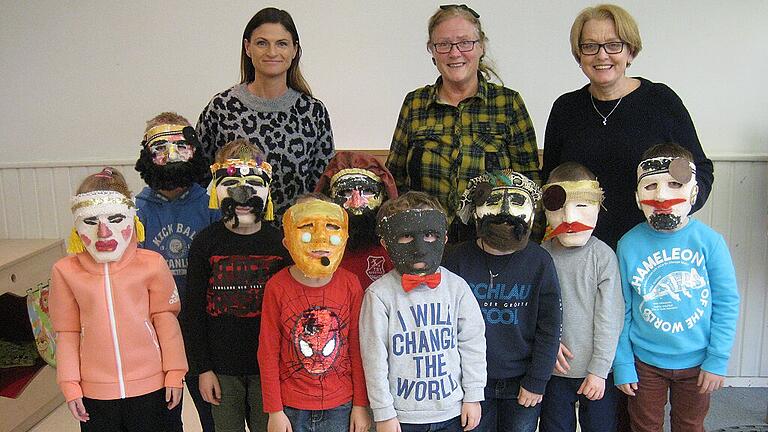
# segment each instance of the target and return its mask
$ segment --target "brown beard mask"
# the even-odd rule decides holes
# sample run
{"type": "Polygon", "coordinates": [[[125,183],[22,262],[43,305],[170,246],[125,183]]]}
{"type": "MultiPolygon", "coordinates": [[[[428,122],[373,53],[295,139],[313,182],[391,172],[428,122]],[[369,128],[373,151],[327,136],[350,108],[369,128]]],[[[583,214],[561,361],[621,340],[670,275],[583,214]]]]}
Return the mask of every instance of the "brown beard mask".
{"type": "Polygon", "coordinates": [[[527,245],[530,234],[530,228],[527,222],[522,217],[505,214],[498,215],[487,215],[476,221],[478,237],[480,237],[484,243],[493,248],[500,251],[518,251],[524,249],[527,245]]]}

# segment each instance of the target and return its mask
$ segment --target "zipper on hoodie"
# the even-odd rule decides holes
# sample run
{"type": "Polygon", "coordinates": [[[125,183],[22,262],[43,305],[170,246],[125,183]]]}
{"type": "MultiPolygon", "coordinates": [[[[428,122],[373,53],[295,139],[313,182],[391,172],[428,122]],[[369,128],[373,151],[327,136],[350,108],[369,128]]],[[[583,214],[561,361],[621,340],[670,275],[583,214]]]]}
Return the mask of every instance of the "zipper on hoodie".
{"type": "Polygon", "coordinates": [[[112,293],[111,282],[109,272],[109,264],[104,262],[105,276],[105,291],[109,315],[110,327],[112,335],[114,349],[115,353],[118,376],[118,381],[120,392],[120,398],[125,399],[126,395],[122,364],[118,339],[117,334],[112,293]]]}

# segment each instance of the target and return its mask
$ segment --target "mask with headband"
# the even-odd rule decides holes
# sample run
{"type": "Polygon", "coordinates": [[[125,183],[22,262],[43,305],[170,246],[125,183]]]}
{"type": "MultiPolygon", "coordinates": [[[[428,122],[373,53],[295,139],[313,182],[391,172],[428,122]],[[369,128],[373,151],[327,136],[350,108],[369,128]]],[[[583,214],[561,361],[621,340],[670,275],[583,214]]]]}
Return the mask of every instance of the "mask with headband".
{"type": "Polygon", "coordinates": [[[105,263],[119,261],[132,241],[135,228],[137,241],[144,241],[144,231],[143,226],[136,216],[136,208],[133,200],[118,192],[107,190],[101,190],[75,195],[71,201],[71,208],[75,221],[75,225],[70,236],[68,249],[68,253],[79,253],[87,251],[97,263],[105,263]]]}
{"type": "Polygon", "coordinates": [[[565,247],[579,247],[585,245],[591,236],[596,225],[601,204],[604,198],[603,191],[600,187],[599,182],[591,180],[579,180],[577,181],[565,181],[549,183],[543,187],[543,203],[548,224],[544,241],[554,237],[565,247]]]}
{"type": "Polygon", "coordinates": [[[272,177],[272,166],[265,161],[250,159],[227,159],[226,161],[214,163],[210,168],[213,176],[210,188],[210,195],[209,208],[221,208],[222,219],[225,223],[232,221],[233,227],[255,224],[263,219],[269,221],[274,219],[272,203],[269,188],[272,177]]]}
{"type": "Polygon", "coordinates": [[[465,224],[474,218],[477,228],[478,237],[493,248],[501,251],[520,250],[526,247],[532,226],[536,203],[541,197],[540,188],[532,181],[523,175],[511,170],[504,170],[485,173],[470,180],[461,200],[457,214],[465,224]]]}
{"type": "Polygon", "coordinates": [[[683,227],[687,224],[690,212],[697,196],[698,188],[695,178],[696,169],[693,163],[682,157],[657,157],[644,160],[638,165],[637,172],[638,180],[636,194],[637,205],[643,212],[650,225],[656,230],[663,231],[674,231],[683,227]]]}
{"type": "Polygon", "coordinates": [[[139,158],[135,164],[135,168],[150,188],[157,190],[171,190],[181,187],[188,187],[204,178],[208,165],[205,156],[199,151],[200,145],[193,127],[176,124],[160,124],[149,129],[144,135],[141,145],[142,149],[139,158]]]}
{"type": "Polygon", "coordinates": [[[308,278],[321,278],[331,276],[336,270],[342,259],[348,237],[348,215],[341,207],[336,204],[316,199],[309,199],[295,204],[289,208],[283,216],[283,224],[285,245],[297,267],[308,278]]]}

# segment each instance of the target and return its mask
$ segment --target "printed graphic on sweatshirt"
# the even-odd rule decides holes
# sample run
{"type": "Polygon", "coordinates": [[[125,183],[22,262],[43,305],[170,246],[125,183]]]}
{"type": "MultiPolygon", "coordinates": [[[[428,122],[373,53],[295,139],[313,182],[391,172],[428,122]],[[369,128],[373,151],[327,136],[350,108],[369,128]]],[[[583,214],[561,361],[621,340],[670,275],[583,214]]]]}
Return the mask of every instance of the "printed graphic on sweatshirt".
{"type": "Polygon", "coordinates": [[[485,282],[470,284],[472,291],[478,302],[487,325],[519,325],[519,314],[529,306],[530,298],[533,288],[533,284],[529,283],[514,283],[510,284],[502,283],[494,283],[491,285],[485,282]]]}
{"type": "Polygon", "coordinates": [[[452,376],[446,363],[446,352],[456,349],[456,339],[450,305],[439,303],[422,303],[396,312],[400,327],[391,337],[391,350],[393,355],[409,361],[412,368],[405,376],[397,376],[396,396],[406,400],[422,401],[427,400],[435,401],[448,398],[459,386],[460,377],[452,376]]]}
{"type": "Polygon", "coordinates": [[[207,301],[206,312],[211,316],[231,315],[237,317],[247,318],[260,316],[263,298],[264,285],[282,261],[282,257],[270,256],[250,255],[252,256],[211,256],[210,261],[212,271],[207,294],[207,301]]]}
{"type": "Polygon", "coordinates": [[[385,266],[386,259],[382,256],[367,256],[367,265],[365,273],[372,281],[378,280],[380,278],[386,273],[385,266]]]}
{"type": "Polygon", "coordinates": [[[166,258],[167,263],[171,271],[174,276],[186,276],[187,272],[189,247],[197,232],[186,224],[180,223],[173,223],[163,226],[153,238],[148,243],[152,243],[152,249],[157,251],[166,258]]]}
{"type": "Polygon", "coordinates": [[[341,343],[341,321],[336,313],[327,308],[317,306],[302,312],[298,318],[292,332],[292,339],[294,348],[303,368],[312,375],[323,374],[329,370],[338,356],[341,343]]]}
{"type": "Polygon", "coordinates": [[[281,315],[285,330],[280,333],[281,337],[290,339],[289,343],[280,345],[292,347],[290,354],[280,361],[286,362],[286,367],[281,369],[280,381],[296,378],[310,384],[301,388],[306,391],[306,398],[316,400],[336,400],[340,393],[349,391],[352,386],[352,373],[348,339],[349,335],[350,316],[349,307],[351,300],[347,299],[342,303],[338,303],[326,297],[318,298],[304,294],[285,300],[281,315]]]}
{"type": "Polygon", "coordinates": [[[695,327],[710,311],[710,292],[706,272],[704,255],[700,252],[682,248],[671,248],[657,251],[643,259],[629,276],[629,283],[642,299],[638,306],[638,310],[643,319],[643,323],[665,333],[679,333],[695,327]]]}

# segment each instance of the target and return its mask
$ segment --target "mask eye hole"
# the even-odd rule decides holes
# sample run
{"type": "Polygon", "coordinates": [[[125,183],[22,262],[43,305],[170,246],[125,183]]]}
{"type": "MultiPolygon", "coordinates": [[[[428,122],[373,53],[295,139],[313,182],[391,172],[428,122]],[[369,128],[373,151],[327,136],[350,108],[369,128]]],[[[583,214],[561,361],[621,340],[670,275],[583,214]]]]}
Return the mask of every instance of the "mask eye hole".
{"type": "Polygon", "coordinates": [[[683,187],[683,184],[679,182],[675,181],[672,181],[668,183],[669,188],[672,189],[679,189],[683,187]]]}
{"type": "Polygon", "coordinates": [[[341,229],[341,227],[340,226],[335,224],[327,223],[325,226],[327,230],[337,231],[341,229]]]}
{"type": "Polygon", "coordinates": [[[431,231],[424,234],[424,241],[427,242],[433,242],[437,241],[438,237],[437,233],[431,231]]]}
{"type": "Polygon", "coordinates": [[[406,244],[411,243],[414,239],[412,235],[403,235],[397,238],[397,243],[402,244],[406,244]]]}
{"type": "Polygon", "coordinates": [[[108,221],[113,224],[122,222],[126,217],[125,215],[121,214],[116,214],[108,217],[108,221]]]}
{"type": "Polygon", "coordinates": [[[658,185],[655,183],[650,183],[643,187],[646,191],[653,191],[657,189],[658,185]]]}
{"type": "Polygon", "coordinates": [[[233,186],[239,185],[240,183],[240,181],[236,179],[226,179],[221,182],[220,185],[228,187],[233,186]]]}
{"type": "Polygon", "coordinates": [[[88,217],[90,218],[85,218],[83,221],[83,223],[90,225],[97,225],[98,223],[98,218],[96,217],[88,217]]]}

